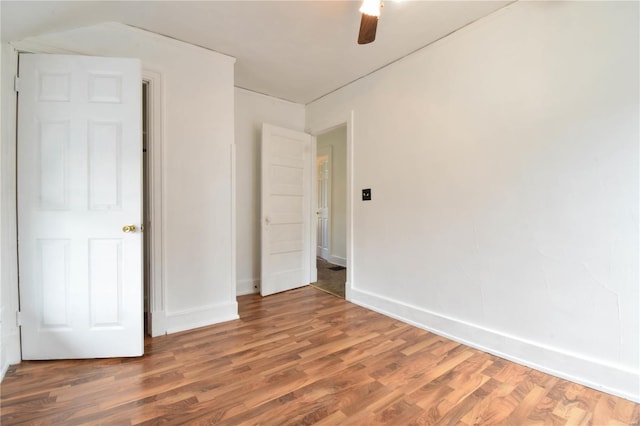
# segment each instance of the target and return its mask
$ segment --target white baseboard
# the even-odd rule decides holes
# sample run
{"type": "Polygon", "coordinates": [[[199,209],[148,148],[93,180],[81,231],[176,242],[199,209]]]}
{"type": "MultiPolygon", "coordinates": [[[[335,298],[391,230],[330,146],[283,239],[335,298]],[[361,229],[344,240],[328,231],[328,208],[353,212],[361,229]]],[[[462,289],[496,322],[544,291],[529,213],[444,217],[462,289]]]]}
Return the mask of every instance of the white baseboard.
{"type": "Polygon", "coordinates": [[[14,333],[7,335],[3,336],[2,344],[3,348],[2,358],[1,360],[2,364],[0,367],[0,383],[11,365],[19,364],[21,361],[20,338],[19,333],[14,333]]]}
{"type": "Polygon", "coordinates": [[[245,280],[238,280],[236,287],[236,295],[238,296],[252,294],[259,292],[260,279],[247,279],[245,280]]]}
{"type": "Polygon", "coordinates": [[[167,323],[166,316],[164,311],[159,311],[155,312],[151,312],[151,336],[155,337],[167,334],[167,323]]]}
{"type": "Polygon", "coordinates": [[[356,304],[469,346],[558,377],[636,402],[640,402],[640,372],[594,359],[575,353],[534,342],[428,311],[419,307],[351,287],[350,301],[356,304]]]}
{"type": "Polygon", "coordinates": [[[337,265],[342,266],[346,268],[347,266],[347,259],[342,257],[331,255],[330,254],[328,261],[330,263],[337,265]]]}
{"type": "Polygon", "coordinates": [[[1,383],[5,376],[10,364],[3,359],[2,365],[0,371],[0,383],[1,383]]]}
{"type": "Polygon", "coordinates": [[[155,312],[152,317],[152,335],[156,335],[169,334],[228,321],[238,319],[238,307],[237,302],[222,303],[183,311],[164,313],[155,312]],[[153,324],[158,321],[158,328],[153,324]]]}

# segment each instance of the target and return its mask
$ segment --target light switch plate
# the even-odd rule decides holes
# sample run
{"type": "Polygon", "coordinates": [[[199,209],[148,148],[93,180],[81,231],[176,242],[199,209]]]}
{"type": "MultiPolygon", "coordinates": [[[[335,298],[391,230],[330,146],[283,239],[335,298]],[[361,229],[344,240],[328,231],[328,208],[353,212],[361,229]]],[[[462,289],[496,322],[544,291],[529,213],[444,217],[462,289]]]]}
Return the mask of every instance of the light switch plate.
{"type": "Polygon", "coordinates": [[[371,189],[369,188],[367,189],[363,189],[362,192],[362,199],[363,201],[367,201],[371,200],[371,189]]]}

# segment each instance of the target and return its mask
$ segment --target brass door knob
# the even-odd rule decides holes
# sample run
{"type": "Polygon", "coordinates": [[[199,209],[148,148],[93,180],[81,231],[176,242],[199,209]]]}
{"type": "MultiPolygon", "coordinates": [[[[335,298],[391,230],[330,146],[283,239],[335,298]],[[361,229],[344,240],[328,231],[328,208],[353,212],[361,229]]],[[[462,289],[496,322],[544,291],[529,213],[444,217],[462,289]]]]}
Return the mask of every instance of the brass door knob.
{"type": "Polygon", "coordinates": [[[128,233],[137,231],[136,230],[136,226],[134,225],[127,225],[122,228],[123,232],[128,233]]]}

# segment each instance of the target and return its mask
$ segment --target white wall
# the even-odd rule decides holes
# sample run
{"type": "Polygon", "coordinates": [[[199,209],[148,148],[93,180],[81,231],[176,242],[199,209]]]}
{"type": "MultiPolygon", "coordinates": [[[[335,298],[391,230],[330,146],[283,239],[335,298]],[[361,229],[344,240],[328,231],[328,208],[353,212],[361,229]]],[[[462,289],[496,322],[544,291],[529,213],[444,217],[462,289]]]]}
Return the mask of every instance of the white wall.
{"type": "Polygon", "coordinates": [[[307,106],[307,128],[312,128],[332,115],[354,111],[353,266],[352,301],[522,363],[640,402],[640,316],[638,262],[639,17],[638,2],[518,2],[388,67],[307,106]],[[359,190],[372,187],[372,202],[359,202],[359,190]]]}
{"type": "Polygon", "coordinates": [[[235,133],[237,166],[236,170],[237,234],[237,295],[258,292],[260,277],[260,151],[261,130],[263,122],[300,131],[304,131],[305,117],[305,107],[302,105],[259,94],[242,89],[235,88],[235,133]]]}
{"type": "Polygon", "coordinates": [[[346,197],[347,181],[347,152],[346,148],[347,140],[347,126],[343,125],[317,136],[317,146],[318,150],[322,147],[331,147],[331,192],[330,233],[329,262],[347,267],[346,266],[347,258],[346,243],[347,229],[346,225],[347,213],[346,197]]]}
{"type": "MultiPolygon", "coordinates": [[[[161,121],[162,137],[151,142],[161,145],[162,152],[160,188],[162,212],[162,250],[160,262],[162,277],[156,281],[155,300],[153,311],[153,335],[160,335],[237,318],[237,304],[235,298],[235,237],[233,203],[234,101],[233,76],[234,59],[208,50],[119,24],[111,23],[41,36],[17,44],[38,51],[66,51],[82,54],[141,58],[144,70],[155,71],[161,80],[161,121]]],[[[3,181],[7,174],[3,169],[3,181]]]]}

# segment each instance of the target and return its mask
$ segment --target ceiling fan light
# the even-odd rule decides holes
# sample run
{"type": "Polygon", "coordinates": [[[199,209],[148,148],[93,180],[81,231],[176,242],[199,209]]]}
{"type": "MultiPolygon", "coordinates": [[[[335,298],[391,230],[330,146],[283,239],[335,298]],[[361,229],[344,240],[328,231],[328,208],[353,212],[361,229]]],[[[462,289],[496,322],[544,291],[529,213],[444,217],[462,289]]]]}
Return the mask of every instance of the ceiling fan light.
{"type": "Polygon", "coordinates": [[[362,13],[370,16],[374,16],[379,17],[380,15],[381,4],[381,0],[363,0],[362,7],[358,10],[362,13]]]}

